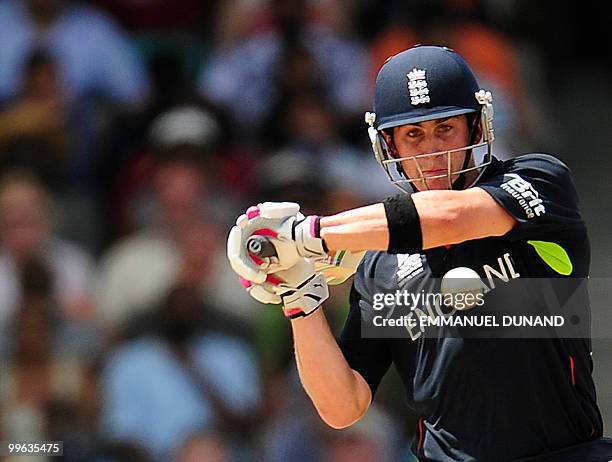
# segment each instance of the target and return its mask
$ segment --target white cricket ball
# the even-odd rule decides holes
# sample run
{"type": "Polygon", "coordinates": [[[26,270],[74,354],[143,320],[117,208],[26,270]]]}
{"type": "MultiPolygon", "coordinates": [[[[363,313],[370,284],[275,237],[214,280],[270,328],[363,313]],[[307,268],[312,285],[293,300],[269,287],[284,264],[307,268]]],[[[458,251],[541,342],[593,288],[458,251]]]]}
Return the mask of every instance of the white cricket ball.
{"type": "Polygon", "coordinates": [[[468,310],[479,304],[482,304],[482,296],[485,292],[486,287],[476,271],[467,267],[458,267],[450,270],[442,277],[440,290],[442,295],[451,294],[454,301],[453,305],[456,310],[468,310]]]}

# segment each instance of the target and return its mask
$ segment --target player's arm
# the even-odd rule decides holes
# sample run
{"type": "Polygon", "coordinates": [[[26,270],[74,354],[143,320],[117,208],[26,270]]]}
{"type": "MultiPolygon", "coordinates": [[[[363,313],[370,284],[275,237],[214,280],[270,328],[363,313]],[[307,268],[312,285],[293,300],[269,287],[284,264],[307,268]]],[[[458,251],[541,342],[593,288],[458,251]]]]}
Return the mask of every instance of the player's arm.
{"type": "MultiPolygon", "coordinates": [[[[265,274],[262,282],[256,283],[248,279],[249,273],[240,273],[247,265],[241,261],[243,255],[238,252],[246,246],[246,240],[262,226],[272,235],[280,220],[280,229],[286,229],[283,218],[276,219],[268,217],[280,209],[291,217],[298,210],[287,205],[259,204],[238,219],[228,238],[228,256],[233,267],[240,276],[241,284],[254,299],[267,304],[281,304],[284,315],[291,320],[297,366],[302,384],[323,420],[333,428],[342,428],[352,424],[366,412],[372,399],[368,383],[350,367],[332,333],[320,307],[329,295],[325,274],[316,272],[314,260],[299,257],[294,266],[269,274],[265,274]]],[[[289,250],[281,248],[281,255],[290,255],[289,250]]]]}
{"type": "MultiPolygon", "coordinates": [[[[410,195],[418,214],[422,236],[422,248],[425,249],[487,237],[504,235],[514,227],[516,220],[485,191],[477,187],[461,191],[452,191],[442,190],[420,192],[410,195]]],[[[344,249],[353,251],[364,250],[387,250],[389,246],[389,223],[384,204],[380,203],[320,218],[320,234],[330,250],[344,249]]]]}
{"type": "Polygon", "coordinates": [[[291,324],[293,333],[296,361],[301,382],[306,392],[310,398],[322,419],[330,426],[334,428],[344,428],[359,420],[366,412],[371,402],[372,396],[369,385],[359,373],[351,369],[331,332],[323,311],[319,309],[308,316],[292,319],[291,324]]]}

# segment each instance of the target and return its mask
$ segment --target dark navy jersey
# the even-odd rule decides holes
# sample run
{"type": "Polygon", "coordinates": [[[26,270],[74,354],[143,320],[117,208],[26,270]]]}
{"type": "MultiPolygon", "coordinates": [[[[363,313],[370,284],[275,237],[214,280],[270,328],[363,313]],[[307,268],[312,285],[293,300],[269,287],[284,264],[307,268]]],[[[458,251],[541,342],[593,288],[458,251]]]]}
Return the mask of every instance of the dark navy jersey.
{"type": "MultiPolygon", "coordinates": [[[[408,405],[420,416],[412,450],[421,461],[509,461],[548,453],[597,438],[602,435],[602,420],[596,402],[588,335],[572,338],[471,338],[459,336],[418,336],[402,338],[366,338],[362,332],[362,321],[371,320],[376,311],[373,307],[374,295],[399,289],[417,292],[455,267],[473,268],[485,281],[497,286],[490,294],[499,293],[506,280],[537,278],[567,281],[589,277],[590,249],[586,228],[579,209],[578,199],[570,171],[561,161],[549,155],[531,154],[503,162],[494,160],[476,186],[486,191],[517,220],[516,226],[504,236],[474,240],[448,247],[435,248],[413,255],[394,255],[383,252],[368,252],[356,273],[350,297],[351,309],[338,342],[350,366],[364,377],[374,394],[383,376],[393,363],[404,383],[408,405]]],[[[535,299],[536,306],[547,306],[569,296],[553,286],[549,295],[530,288],[514,294],[518,299],[535,299]]],[[[588,310],[589,303],[586,290],[578,290],[571,293],[572,302],[588,310]]]]}

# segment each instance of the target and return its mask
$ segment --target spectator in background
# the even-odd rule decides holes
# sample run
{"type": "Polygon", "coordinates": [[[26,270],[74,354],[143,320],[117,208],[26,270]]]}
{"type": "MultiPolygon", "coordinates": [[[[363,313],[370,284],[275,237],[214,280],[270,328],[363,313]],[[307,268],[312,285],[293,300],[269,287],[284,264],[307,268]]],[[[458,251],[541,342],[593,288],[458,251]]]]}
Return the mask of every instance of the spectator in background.
{"type": "Polygon", "coordinates": [[[56,227],[60,233],[84,246],[90,251],[94,251],[99,240],[100,231],[97,225],[99,219],[91,197],[75,193],[68,181],[69,174],[76,146],[75,130],[71,122],[70,112],[71,106],[60,83],[59,71],[57,62],[47,51],[35,50],[26,59],[23,88],[19,95],[8,103],[5,109],[0,112],[0,172],[20,168],[31,170],[49,191],[53,193],[57,207],[56,227]]]}
{"type": "Polygon", "coordinates": [[[114,201],[116,205],[112,212],[114,216],[119,215],[117,235],[122,235],[135,229],[160,225],[165,213],[177,213],[172,209],[176,204],[165,204],[168,199],[151,179],[156,177],[158,173],[177,165],[188,166],[198,176],[197,197],[193,197],[193,206],[212,214],[216,221],[226,224],[233,220],[227,216],[228,210],[237,205],[235,201],[242,189],[249,188],[249,172],[252,162],[249,155],[236,154],[227,135],[223,130],[214,113],[197,104],[180,104],[172,107],[157,115],[149,125],[146,136],[149,145],[142,151],[134,153],[131,160],[125,164],[115,184],[114,201]],[[231,163],[242,160],[242,182],[236,178],[236,173],[228,173],[228,167],[232,168],[231,163]],[[206,206],[209,201],[217,205],[213,208],[206,206]]]}
{"type": "Polygon", "coordinates": [[[96,421],[80,419],[78,409],[97,390],[89,388],[88,369],[83,359],[64,354],[61,347],[61,321],[53,292],[54,284],[52,270],[41,260],[33,257],[21,263],[19,279],[23,292],[18,309],[11,321],[11,331],[4,336],[9,340],[9,354],[3,361],[3,366],[0,370],[0,431],[6,439],[21,441],[48,440],[61,435],[61,439],[65,441],[67,450],[76,435],[84,436],[88,431],[92,434],[96,421]],[[63,403],[62,426],[52,424],[49,410],[59,402],[63,403]]]}
{"type": "Polygon", "coordinates": [[[139,104],[146,98],[148,89],[146,72],[138,58],[132,51],[128,40],[113,20],[93,7],[68,0],[6,0],[0,3],[0,100],[6,100],[15,96],[22,86],[25,58],[35,49],[45,48],[58,62],[61,86],[71,98],[82,98],[92,93],[97,93],[110,100],[123,104],[139,104]]]}
{"type": "Polygon", "coordinates": [[[102,424],[106,435],[111,440],[134,441],[149,450],[156,460],[165,460],[180,447],[185,439],[197,431],[221,431],[235,449],[242,447],[251,425],[257,419],[260,397],[260,389],[256,363],[247,344],[237,338],[211,329],[209,314],[196,288],[185,285],[173,286],[163,300],[151,332],[122,345],[111,357],[103,373],[102,390],[104,400],[102,424]]]}
{"type": "Polygon", "coordinates": [[[182,443],[175,461],[178,462],[229,462],[229,458],[228,449],[222,437],[218,434],[211,432],[200,432],[189,437],[182,443]]]}
{"type": "MultiPolygon", "coordinates": [[[[207,101],[198,96],[193,76],[198,66],[191,63],[191,56],[197,56],[197,62],[201,60],[202,53],[197,47],[171,39],[165,34],[159,34],[159,40],[141,38],[139,48],[146,62],[151,79],[151,97],[143,111],[136,113],[115,113],[111,123],[106,131],[108,135],[100,149],[104,154],[96,165],[97,195],[101,203],[108,225],[105,245],[124,235],[129,224],[123,210],[118,212],[118,205],[123,207],[128,196],[148,182],[154,162],[161,150],[172,151],[175,145],[155,134],[158,130],[153,124],[159,125],[163,132],[171,134],[175,140],[187,133],[186,144],[194,145],[203,151],[208,163],[207,170],[211,170],[209,177],[224,181],[213,171],[237,155],[243,158],[229,132],[226,115],[207,101]],[[121,219],[115,219],[116,213],[121,213],[121,219]],[[166,129],[170,124],[175,128],[166,129]],[[180,135],[175,137],[177,128],[180,135]]],[[[236,189],[245,190],[244,180],[232,183],[232,194],[236,189]]]]}
{"type": "Polygon", "coordinates": [[[34,51],[25,61],[23,90],[0,114],[0,164],[3,169],[19,167],[33,169],[46,186],[56,192],[62,188],[63,177],[71,141],[69,124],[65,98],[59,83],[57,64],[50,55],[42,51],[34,51]]]}
{"type": "MultiPolygon", "coordinates": [[[[54,151],[54,157],[62,156],[62,161],[48,170],[62,176],[54,184],[64,189],[60,211],[67,211],[60,219],[60,225],[66,233],[86,246],[92,252],[99,251],[103,234],[100,225],[103,219],[95,197],[97,182],[95,169],[105,153],[103,149],[113,115],[118,112],[131,112],[141,109],[150,94],[147,70],[127,37],[114,20],[91,5],[71,0],[5,0],[0,3],[0,104],[12,105],[15,110],[34,77],[36,86],[55,92],[56,119],[48,118],[50,99],[39,96],[37,105],[28,104],[29,114],[19,122],[27,121],[30,133],[53,132],[52,143],[38,145],[35,151],[45,152],[54,151]],[[52,65],[37,65],[37,74],[32,78],[32,62],[27,58],[36,53],[47,56],[52,65]]],[[[40,160],[44,155],[34,154],[40,160]]]]}
{"type": "Polygon", "coordinates": [[[332,187],[324,169],[318,165],[316,158],[298,150],[287,148],[272,153],[264,158],[256,167],[254,176],[257,180],[255,195],[261,202],[286,200],[300,203],[305,214],[320,207],[325,209],[327,197],[332,187]]]}
{"type": "MultiPolygon", "coordinates": [[[[329,184],[332,191],[348,191],[357,199],[363,201],[377,200],[395,191],[371,154],[371,149],[366,145],[369,151],[357,149],[342,138],[336,113],[325,100],[325,95],[316,89],[296,89],[288,93],[283,101],[279,104],[269,122],[270,127],[269,131],[276,139],[276,143],[282,151],[293,152],[309,158],[314,169],[310,169],[303,175],[324,176],[323,181],[329,184]],[[362,178],[369,178],[368,182],[363,183],[362,178]]],[[[284,175],[280,168],[274,168],[274,162],[265,161],[267,173],[259,166],[255,177],[263,183],[276,181],[275,177],[284,175]]]]}
{"type": "Polygon", "coordinates": [[[214,262],[225,260],[223,247],[218,245],[219,224],[225,221],[223,214],[235,209],[227,203],[232,199],[217,182],[216,158],[211,150],[213,140],[217,135],[217,124],[209,114],[194,107],[178,107],[160,115],[151,125],[150,138],[153,149],[152,155],[142,157],[132,170],[127,171],[121,183],[117,203],[122,205],[115,214],[123,223],[123,229],[134,230],[109,248],[102,257],[99,269],[96,297],[100,316],[108,327],[116,333],[132,318],[145,315],[159,298],[176,282],[188,283],[201,287],[202,297],[210,295],[210,278],[217,271],[214,262]]]}
{"type": "Polygon", "coordinates": [[[216,7],[218,0],[209,0],[205,2],[194,0],[175,0],[170,4],[165,0],[141,0],[137,1],[111,0],[93,0],[93,3],[110,12],[127,28],[141,32],[162,32],[173,33],[190,31],[194,32],[206,24],[216,7]]]}
{"type": "Polygon", "coordinates": [[[235,121],[247,134],[254,135],[258,131],[285,87],[296,84],[303,86],[314,79],[323,84],[329,97],[329,104],[336,108],[341,115],[349,117],[367,108],[368,95],[367,76],[370,70],[367,54],[362,45],[350,36],[348,28],[348,2],[329,0],[324,2],[294,1],[263,1],[252,3],[237,0],[226,4],[227,10],[242,13],[232,16],[230,20],[240,24],[228,24],[228,16],[219,22],[234,32],[229,36],[225,33],[218,33],[216,52],[203,68],[199,79],[201,91],[207,98],[231,111],[235,121]],[[323,14],[329,7],[334,9],[334,15],[323,14]],[[266,26],[257,28],[257,22],[266,26]],[[245,17],[251,19],[245,23],[245,17]]]}
{"type": "Polygon", "coordinates": [[[41,261],[49,270],[52,278],[51,293],[57,304],[57,315],[61,320],[67,331],[64,346],[77,354],[88,354],[96,343],[96,324],[92,305],[93,261],[90,255],[80,247],[57,236],[54,232],[51,198],[39,182],[31,175],[21,172],[10,172],[0,179],[0,328],[4,331],[22,303],[24,294],[19,279],[19,275],[25,265],[32,260],[41,261]],[[75,328],[80,335],[76,336],[67,334],[75,328]]]}
{"type": "Polygon", "coordinates": [[[14,99],[23,87],[26,58],[35,50],[45,51],[57,64],[59,85],[66,97],[67,109],[74,138],[67,164],[67,172],[63,182],[90,198],[95,192],[96,182],[95,169],[104,153],[103,148],[113,116],[119,112],[131,112],[142,109],[149,95],[149,82],[147,70],[124,32],[120,29],[115,21],[92,6],[71,0],[5,0],[0,3],[0,102],[14,99]]]}

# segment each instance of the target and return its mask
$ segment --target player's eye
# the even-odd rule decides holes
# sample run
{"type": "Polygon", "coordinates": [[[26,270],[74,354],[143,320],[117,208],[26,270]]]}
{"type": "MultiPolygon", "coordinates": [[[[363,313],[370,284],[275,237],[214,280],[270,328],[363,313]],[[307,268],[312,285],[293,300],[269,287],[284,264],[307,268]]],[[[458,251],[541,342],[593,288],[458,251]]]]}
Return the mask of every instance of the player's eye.
{"type": "Polygon", "coordinates": [[[407,132],[406,135],[409,138],[416,138],[422,135],[422,130],[416,129],[412,129],[407,132]]]}
{"type": "Polygon", "coordinates": [[[437,130],[441,133],[446,133],[450,132],[453,128],[453,126],[449,124],[442,124],[438,126],[437,125],[437,130]]]}

